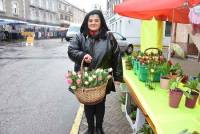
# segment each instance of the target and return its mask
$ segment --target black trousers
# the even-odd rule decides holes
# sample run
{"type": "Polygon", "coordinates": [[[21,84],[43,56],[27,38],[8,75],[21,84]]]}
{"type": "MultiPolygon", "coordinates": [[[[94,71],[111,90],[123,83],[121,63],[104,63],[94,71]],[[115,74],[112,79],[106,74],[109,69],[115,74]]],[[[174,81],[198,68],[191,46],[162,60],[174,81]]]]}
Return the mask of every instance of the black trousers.
{"type": "Polygon", "coordinates": [[[103,98],[105,99],[101,102],[95,105],[84,105],[85,114],[87,121],[89,130],[90,128],[94,128],[94,117],[96,117],[96,127],[98,128],[102,128],[103,122],[105,111],[105,102],[106,98],[103,98]]]}

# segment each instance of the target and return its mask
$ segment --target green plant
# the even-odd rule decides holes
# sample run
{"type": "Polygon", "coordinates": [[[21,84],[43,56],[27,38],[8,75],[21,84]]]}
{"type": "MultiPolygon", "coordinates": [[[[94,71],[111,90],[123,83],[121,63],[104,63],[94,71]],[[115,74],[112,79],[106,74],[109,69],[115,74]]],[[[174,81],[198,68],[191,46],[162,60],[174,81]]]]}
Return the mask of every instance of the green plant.
{"type": "Polygon", "coordinates": [[[168,62],[165,62],[159,66],[159,71],[160,71],[162,76],[168,76],[170,73],[170,64],[169,66],[168,62]]]}
{"type": "Polygon", "coordinates": [[[200,71],[197,76],[197,79],[200,84],[200,71]]]}
{"type": "Polygon", "coordinates": [[[185,96],[189,98],[193,97],[192,96],[192,92],[195,92],[199,94],[200,88],[199,90],[200,86],[199,88],[199,83],[197,79],[193,80],[195,79],[190,79],[192,80],[187,81],[187,83],[183,86],[188,88],[186,92],[185,91],[185,96]]]}
{"type": "Polygon", "coordinates": [[[179,77],[171,79],[170,80],[169,82],[170,90],[175,90],[180,87],[180,84],[182,80],[182,77],[179,77]]]}
{"type": "Polygon", "coordinates": [[[136,111],[132,111],[130,114],[130,118],[133,120],[136,120],[136,116],[137,112],[136,111]]]}
{"type": "Polygon", "coordinates": [[[120,101],[121,104],[125,105],[126,97],[125,96],[121,96],[119,101],[120,101]]]}
{"type": "Polygon", "coordinates": [[[144,124],[142,128],[138,131],[138,133],[147,134],[154,134],[152,129],[151,128],[148,124],[144,124]]]}
{"type": "Polygon", "coordinates": [[[175,63],[177,64],[171,66],[170,69],[171,74],[174,75],[172,74],[177,74],[177,71],[181,69],[181,67],[179,63],[175,63]]]}
{"type": "Polygon", "coordinates": [[[132,56],[136,59],[138,56],[140,52],[138,51],[133,51],[132,54],[132,56]]]}

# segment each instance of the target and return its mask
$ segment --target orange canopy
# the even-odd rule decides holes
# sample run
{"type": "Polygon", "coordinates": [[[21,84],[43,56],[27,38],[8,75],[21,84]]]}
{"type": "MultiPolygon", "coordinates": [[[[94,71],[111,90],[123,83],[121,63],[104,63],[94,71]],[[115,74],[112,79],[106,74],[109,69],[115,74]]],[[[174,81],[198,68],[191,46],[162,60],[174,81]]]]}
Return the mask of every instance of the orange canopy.
{"type": "Polygon", "coordinates": [[[195,5],[200,3],[200,0],[128,0],[122,3],[123,4],[116,5],[114,11],[119,14],[123,16],[132,17],[137,19],[141,19],[148,20],[152,19],[153,17],[157,19],[158,20],[165,20],[174,22],[179,23],[189,23],[188,12],[189,14],[189,7],[193,7],[195,5]]]}

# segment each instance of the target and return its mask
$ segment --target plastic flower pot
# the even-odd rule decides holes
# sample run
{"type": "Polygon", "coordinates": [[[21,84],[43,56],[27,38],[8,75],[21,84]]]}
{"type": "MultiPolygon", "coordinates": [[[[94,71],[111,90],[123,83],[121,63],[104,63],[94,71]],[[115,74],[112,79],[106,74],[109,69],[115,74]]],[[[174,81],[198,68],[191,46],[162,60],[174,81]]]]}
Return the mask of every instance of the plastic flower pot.
{"type": "Polygon", "coordinates": [[[165,76],[161,76],[160,79],[160,88],[163,89],[169,89],[169,84],[170,78],[165,76]]]}
{"type": "Polygon", "coordinates": [[[156,71],[154,76],[154,80],[152,81],[156,82],[159,82],[160,80],[161,72],[160,71],[156,71]]]}
{"type": "Polygon", "coordinates": [[[140,65],[139,72],[138,77],[139,75],[139,80],[145,82],[147,81],[148,75],[148,71],[146,65],[140,65]]]}
{"type": "Polygon", "coordinates": [[[137,74],[138,72],[139,65],[139,61],[135,60],[134,61],[134,73],[137,74]]]}
{"type": "Polygon", "coordinates": [[[186,97],[185,104],[186,107],[190,108],[194,108],[197,101],[197,99],[199,95],[198,93],[194,92],[190,93],[192,94],[192,98],[190,98],[186,97]]]}
{"type": "Polygon", "coordinates": [[[133,60],[131,61],[133,72],[134,70],[134,63],[135,59],[131,59],[133,60]]]}
{"type": "Polygon", "coordinates": [[[182,97],[183,93],[180,89],[176,88],[177,89],[171,90],[169,92],[169,106],[173,108],[178,108],[180,101],[182,97]]]}

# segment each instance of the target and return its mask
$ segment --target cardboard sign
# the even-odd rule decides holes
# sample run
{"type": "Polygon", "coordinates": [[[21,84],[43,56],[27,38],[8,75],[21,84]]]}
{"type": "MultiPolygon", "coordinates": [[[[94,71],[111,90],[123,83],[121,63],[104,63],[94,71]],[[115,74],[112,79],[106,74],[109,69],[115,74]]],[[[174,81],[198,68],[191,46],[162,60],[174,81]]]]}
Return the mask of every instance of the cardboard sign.
{"type": "Polygon", "coordinates": [[[34,37],[30,36],[28,36],[27,39],[26,44],[27,46],[30,45],[32,46],[34,41],[34,37]]]}

